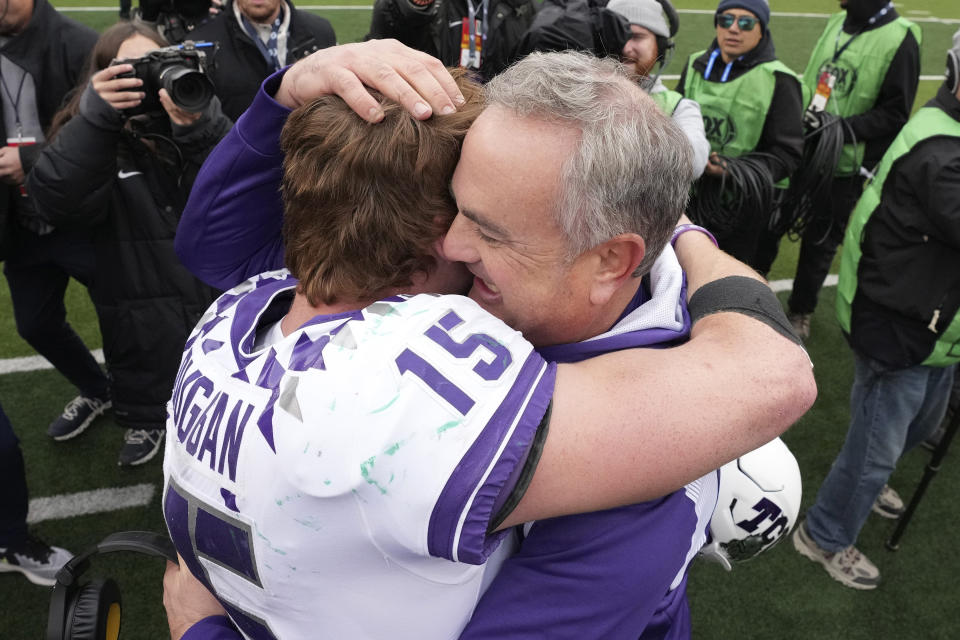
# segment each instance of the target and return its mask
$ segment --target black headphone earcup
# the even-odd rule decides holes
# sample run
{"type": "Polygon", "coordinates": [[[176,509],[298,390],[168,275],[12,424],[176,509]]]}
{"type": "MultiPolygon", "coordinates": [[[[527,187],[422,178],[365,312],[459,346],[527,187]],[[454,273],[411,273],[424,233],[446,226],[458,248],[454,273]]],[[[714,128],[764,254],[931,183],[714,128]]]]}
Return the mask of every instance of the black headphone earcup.
{"type": "Polygon", "coordinates": [[[67,627],[64,640],[116,640],[119,634],[121,606],[120,592],[116,582],[110,579],[96,580],[82,586],[70,605],[67,627]]]}

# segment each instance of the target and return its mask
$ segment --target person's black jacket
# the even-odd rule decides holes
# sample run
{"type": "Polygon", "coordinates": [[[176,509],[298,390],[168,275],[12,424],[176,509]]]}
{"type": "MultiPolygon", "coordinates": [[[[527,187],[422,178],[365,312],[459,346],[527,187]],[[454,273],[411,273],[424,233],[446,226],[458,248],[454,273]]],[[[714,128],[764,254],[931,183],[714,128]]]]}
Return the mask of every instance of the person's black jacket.
{"type": "MultiPolygon", "coordinates": [[[[36,88],[37,109],[41,126],[46,131],[65,97],[78,83],[87,57],[98,37],[94,30],[64,17],[45,0],[35,0],[32,17],[24,31],[12,38],[0,48],[0,54],[28,72],[33,78],[36,88]]],[[[0,260],[4,257],[4,244],[10,238],[6,227],[13,222],[15,198],[20,199],[18,188],[0,182],[0,260]]],[[[21,147],[20,158],[24,173],[29,173],[41,151],[40,144],[21,147]]],[[[0,140],[6,141],[7,135],[2,118],[0,118],[0,140]]]]}
{"type": "Polygon", "coordinates": [[[80,113],[67,122],[41,154],[27,181],[27,187],[49,223],[59,227],[96,226],[96,275],[92,293],[100,321],[105,357],[112,375],[112,396],[118,424],[134,428],[157,427],[165,422],[165,410],[187,336],[217,292],[193,277],[180,263],[172,247],[177,225],[199,166],[231,125],[214,99],[199,121],[187,127],[171,126],[165,114],[154,118],[142,132],[134,133],[122,117],[88,85],[81,101],[80,113]]]}
{"type": "MultiPolygon", "coordinates": [[[[455,67],[460,65],[463,18],[468,16],[467,0],[434,0],[421,7],[408,0],[375,0],[370,30],[365,39],[393,38],[412,48],[425,52],[438,58],[447,66],[455,67]]],[[[536,0],[489,0],[487,37],[483,48],[479,73],[482,80],[488,80],[508,66],[514,59],[513,52],[525,32],[531,25],[539,4],[536,0]]],[[[475,5],[481,7],[481,0],[476,0],[475,5]]]]}
{"type": "Polygon", "coordinates": [[[589,0],[544,0],[531,26],[523,35],[513,52],[514,59],[519,59],[535,51],[547,52],[552,51],[578,50],[590,52],[600,57],[621,56],[624,47],[632,36],[629,24],[625,18],[589,0]]]}
{"type": "MultiPolygon", "coordinates": [[[[857,273],[858,284],[851,310],[851,332],[848,339],[852,347],[859,352],[896,368],[910,367],[920,363],[930,354],[936,341],[960,309],[960,141],[955,137],[935,136],[922,141],[894,164],[883,186],[880,204],[868,220],[862,235],[862,254],[857,273]],[[931,331],[929,326],[936,312],[939,322],[939,332],[931,331]]],[[[939,109],[960,123],[960,101],[944,86],[926,106],[939,109]]]]}
{"type": "MultiPolygon", "coordinates": [[[[801,161],[803,150],[803,134],[802,121],[804,108],[800,81],[795,76],[775,71],[775,88],[759,140],[754,151],[772,154],[776,160],[760,156],[755,158],[768,166],[776,182],[794,173],[801,161]]],[[[733,62],[728,81],[734,80],[760,64],[777,59],[771,32],[767,29],[764,36],[753,50],[733,62]]],[[[711,52],[718,47],[715,39],[710,47],[693,62],[693,70],[702,75],[706,69],[711,52]]],[[[710,80],[719,82],[726,65],[718,62],[714,67],[710,80]]],[[[685,66],[676,88],[679,93],[684,94],[687,70],[685,66]]]]}
{"type": "MultiPolygon", "coordinates": [[[[227,2],[219,14],[191,32],[190,40],[218,42],[219,47],[213,58],[214,65],[209,74],[214,84],[216,94],[220,99],[224,113],[234,121],[249,107],[262,81],[273,72],[253,40],[238,24],[231,2],[227,2]]],[[[290,64],[316,51],[336,44],[336,37],[332,26],[326,19],[308,12],[295,9],[290,1],[286,0],[288,8],[291,12],[286,63],[290,64]]]]}
{"type": "MultiPolygon", "coordinates": [[[[865,148],[863,165],[870,169],[875,167],[910,116],[917,91],[920,72],[920,55],[919,44],[912,32],[908,31],[891,61],[883,80],[874,106],[869,111],[843,119],[850,128],[844,127],[846,142],[852,142],[855,135],[856,140],[865,142],[865,148]]],[[[845,33],[851,34],[869,31],[881,27],[898,18],[897,10],[893,9],[870,26],[869,19],[887,4],[887,0],[850,0],[843,28],[845,33]]]]}

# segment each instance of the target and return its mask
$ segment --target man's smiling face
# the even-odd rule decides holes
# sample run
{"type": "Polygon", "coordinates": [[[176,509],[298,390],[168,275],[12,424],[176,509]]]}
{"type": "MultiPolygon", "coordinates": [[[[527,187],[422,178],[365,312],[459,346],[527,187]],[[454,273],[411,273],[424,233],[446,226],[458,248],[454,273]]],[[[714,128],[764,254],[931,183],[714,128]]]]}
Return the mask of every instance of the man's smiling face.
{"type": "Polygon", "coordinates": [[[469,295],[481,306],[520,331],[535,345],[542,346],[576,341],[590,336],[582,331],[590,324],[589,259],[583,255],[569,261],[565,236],[556,219],[562,165],[579,143],[578,130],[512,114],[498,105],[487,108],[469,130],[451,185],[459,210],[441,248],[446,259],[463,261],[475,277],[469,295]]]}

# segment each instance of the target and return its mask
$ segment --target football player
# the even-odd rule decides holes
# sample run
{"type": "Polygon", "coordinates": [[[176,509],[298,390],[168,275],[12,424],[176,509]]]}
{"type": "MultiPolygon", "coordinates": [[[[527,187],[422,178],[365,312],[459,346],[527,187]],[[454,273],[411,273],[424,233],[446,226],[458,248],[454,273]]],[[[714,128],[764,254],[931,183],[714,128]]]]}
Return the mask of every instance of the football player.
{"type": "MultiPolygon", "coordinates": [[[[312,628],[332,636],[375,637],[386,632],[456,636],[486,579],[487,569],[461,564],[484,561],[499,542],[496,530],[528,519],[628,503],[662,494],[699,475],[760,434],[740,434],[721,443],[699,437],[712,430],[686,420],[740,421],[767,434],[781,430],[812,397],[800,353],[752,320],[720,313],[699,322],[692,342],[668,352],[622,352],[559,368],[544,361],[523,339],[460,297],[394,297],[398,291],[436,290],[432,277],[457,278],[438,250],[434,269],[423,257],[423,240],[439,212],[401,208],[391,216],[334,216],[335,234],[316,227],[301,238],[287,223],[288,264],[300,283],[283,271],[261,275],[224,296],[190,340],[172,403],[165,510],[173,537],[192,572],[208,580],[239,626],[253,637],[269,637],[316,619],[312,628]],[[758,360],[778,399],[750,406],[714,399],[712,406],[689,407],[684,419],[659,418],[667,433],[647,424],[641,436],[634,418],[677,398],[658,378],[683,372],[694,388],[719,388],[712,375],[745,372],[728,357],[758,339],[772,350],[758,360]],[[391,267],[405,284],[360,288],[338,276],[338,260],[296,259],[303,256],[376,256],[371,268],[391,267]],[[431,224],[414,230],[407,251],[418,258],[411,265],[385,250],[413,213],[431,224]],[[309,586],[320,590],[307,606],[293,605],[309,586]],[[309,253],[307,245],[334,241],[332,252],[309,253]],[[657,457],[676,452],[678,468],[656,464],[657,457]],[[310,551],[310,558],[282,559],[294,548],[310,551]],[[655,456],[639,443],[647,438],[662,449],[655,456]],[[611,389],[620,393],[616,407],[602,399],[611,389]],[[427,620],[417,603],[443,615],[427,620]],[[602,460],[608,475],[596,475],[596,463],[602,460]],[[644,401],[632,389],[647,389],[644,401]],[[270,613],[282,603],[282,616],[270,613]]],[[[709,249],[709,239],[696,233],[679,236],[678,251],[687,259],[693,290],[715,275],[750,272],[709,249]]],[[[645,256],[644,242],[625,237],[607,248],[627,259],[599,252],[593,257],[619,264],[607,281],[628,281],[645,256]]],[[[493,271],[473,279],[483,303],[494,308],[513,284],[493,271]]],[[[323,225],[330,202],[302,201],[303,220],[323,225]]],[[[383,184],[369,179],[370,204],[382,203],[395,174],[383,184]]],[[[746,381],[727,379],[718,386],[733,395],[746,381]]],[[[309,176],[302,184],[335,185],[329,176],[309,176]]],[[[558,145],[573,144],[568,132],[550,131],[558,145]]],[[[242,188],[273,189],[260,175],[242,188]]],[[[286,184],[287,207],[304,194],[286,184]]],[[[285,137],[314,148],[305,132],[285,137]]],[[[348,172],[331,170],[339,180],[356,172],[347,157],[348,172]]],[[[417,163],[408,185],[427,172],[417,163]]],[[[516,256],[542,257],[527,249],[516,256]]]]}

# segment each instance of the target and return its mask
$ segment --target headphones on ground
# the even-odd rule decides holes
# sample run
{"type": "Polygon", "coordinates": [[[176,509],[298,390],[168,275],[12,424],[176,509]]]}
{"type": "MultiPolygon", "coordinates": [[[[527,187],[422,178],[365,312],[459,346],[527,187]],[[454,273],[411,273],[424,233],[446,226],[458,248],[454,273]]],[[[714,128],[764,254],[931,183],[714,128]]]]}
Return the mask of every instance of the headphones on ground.
{"type": "Polygon", "coordinates": [[[960,86],[960,29],[953,35],[953,44],[952,48],[948,50],[947,55],[945,77],[945,82],[946,86],[951,93],[955,94],[960,86]]]}
{"type": "Polygon", "coordinates": [[[46,636],[46,640],[117,640],[120,629],[121,601],[119,589],[114,579],[94,580],[80,584],[80,577],[89,568],[91,558],[96,555],[121,551],[128,551],[160,557],[177,562],[176,550],[167,536],[151,532],[131,531],[111,534],[99,543],[71,559],[57,574],[51,597],[46,636]]]}

